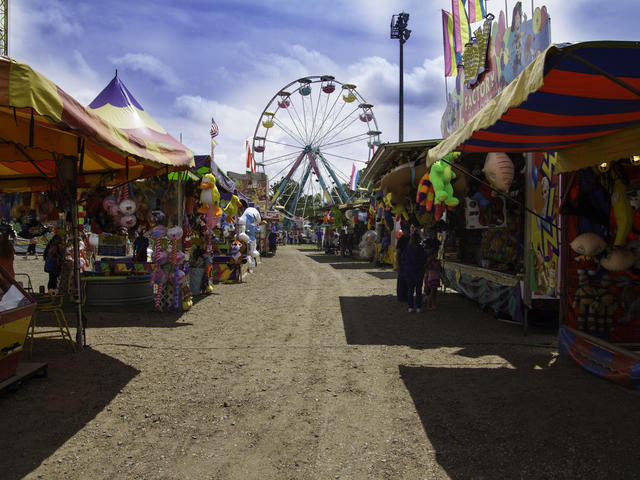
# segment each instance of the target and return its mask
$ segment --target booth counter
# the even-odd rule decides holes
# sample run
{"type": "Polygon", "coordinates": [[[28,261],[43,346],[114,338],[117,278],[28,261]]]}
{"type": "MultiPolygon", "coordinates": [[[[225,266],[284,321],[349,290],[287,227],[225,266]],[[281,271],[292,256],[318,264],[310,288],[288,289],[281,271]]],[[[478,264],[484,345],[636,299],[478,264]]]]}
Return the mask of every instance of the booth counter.
{"type": "Polygon", "coordinates": [[[517,322],[523,323],[522,291],[523,285],[522,279],[518,276],[461,263],[446,261],[442,266],[446,284],[452,289],[479,303],[483,307],[488,307],[497,312],[504,313],[517,322]]]}

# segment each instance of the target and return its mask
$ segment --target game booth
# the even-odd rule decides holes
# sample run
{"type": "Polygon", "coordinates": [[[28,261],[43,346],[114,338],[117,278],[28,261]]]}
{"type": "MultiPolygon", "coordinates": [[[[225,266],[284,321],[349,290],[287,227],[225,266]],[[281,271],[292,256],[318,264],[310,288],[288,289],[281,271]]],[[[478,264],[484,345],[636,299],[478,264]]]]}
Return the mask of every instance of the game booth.
{"type": "MultiPolygon", "coordinates": [[[[358,243],[361,258],[365,258],[380,264],[393,265],[395,260],[395,245],[399,235],[400,223],[399,218],[409,218],[413,213],[417,183],[426,171],[424,164],[427,150],[438,144],[440,139],[394,143],[384,143],[379,146],[371,160],[361,174],[358,185],[372,192],[366,209],[367,217],[366,229],[358,243]]],[[[420,223],[413,216],[414,224],[420,223]]]]}
{"type": "MultiPolygon", "coordinates": [[[[431,168],[442,161],[454,172],[476,155],[502,157],[502,166],[494,172],[484,164],[483,171],[472,170],[472,181],[484,175],[492,199],[500,197],[506,204],[506,214],[490,201],[487,206],[492,210],[484,215],[473,190],[464,199],[467,225],[471,214],[480,224],[504,217],[510,230],[510,203],[524,205],[523,263],[512,280],[513,298],[520,292],[521,301],[529,308],[537,297],[556,298],[559,304],[559,342],[561,352],[591,372],[638,390],[640,383],[640,357],[637,352],[640,315],[636,315],[635,302],[639,292],[636,241],[638,234],[637,189],[640,142],[640,111],[637,100],[640,93],[640,46],[635,42],[600,41],[547,46],[519,71],[511,72],[510,63],[496,64],[493,53],[500,53],[500,44],[494,44],[494,30],[498,30],[496,42],[504,30],[502,12],[497,26],[484,23],[492,39],[488,63],[480,63],[485,69],[481,75],[466,70],[458,75],[456,92],[450,99],[443,120],[443,130],[447,138],[428,152],[426,165],[431,168]],[[492,94],[489,86],[500,82],[504,72],[514,76],[499,93],[492,94]],[[514,197],[513,186],[518,186],[521,165],[524,187],[514,197]],[[510,177],[513,170],[512,185],[505,191],[499,182],[510,177]],[[479,204],[471,210],[473,199],[479,204]],[[524,192],[524,201],[518,198],[524,192]]],[[[518,1],[512,22],[528,33],[530,27],[534,46],[536,34],[548,29],[546,9],[537,9],[531,24],[516,21],[523,8],[518,1]]],[[[504,235],[492,249],[479,255],[480,260],[499,266],[510,254],[495,258],[496,250],[510,247],[504,235]]],[[[479,272],[445,263],[449,280],[468,282],[479,272]]],[[[519,47],[521,61],[538,49],[530,49],[526,32],[519,47]]]]}
{"type": "Polygon", "coordinates": [[[221,171],[210,155],[195,156],[196,166],[194,171],[200,179],[198,184],[186,193],[186,216],[197,227],[192,229],[192,240],[191,257],[195,262],[198,275],[193,275],[191,280],[195,285],[202,284],[204,289],[196,289],[200,291],[212,291],[212,285],[219,282],[232,283],[241,282],[247,270],[256,266],[260,253],[258,249],[263,219],[252,198],[241,189],[247,188],[247,184],[237,180],[238,175],[231,172],[228,175],[221,171]],[[206,206],[208,202],[212,202],[210,209],[206,206]]]}
{"type": "MultiPolygon", "coordinates": [[[[99,186],[113,186],[175,168],[184,168],[193,164],[193,154],[181,144],[163,137],[162,131],[150,139],[133,131],[125,131],[101,116],[93,109],[84,107],[45,77],[24,64],[5,57],[0,60],[0,135],[2,142],[0,189],[2,194],[3,216],[23,238],[41,237],[50,230],[43,223],[52,221],[68,249],[69,262],[63,265],[60,280],[67,274],[70,297],[77,315],[75,345],[81,347],[85,343],[84,301],[81,277],[81,215],[78,191],[99,186]]],[[[12,307],[4,310],[0,340],[2,361],[23,351],[27,338],[27,328],[31,324],[33,334],[41,333],[26,310],[14,315],[12,307]],[[13,325],[21,325],[17,334],[13,325]]],[[[39,296],[39,292],[27,291],[30,282],[23,282],[23,289],[16,279],[15,289],[2,287],[7,301],[11,298],[10,292],[17,290],[34,306],[33,311],[52,311],[61,307],[60,294],[39,296]]],[[[67,328],[59,327],[62,336],[74,345],[67,328]]],[[[27,306],[19,304],[18,309],[27,306]]]]}

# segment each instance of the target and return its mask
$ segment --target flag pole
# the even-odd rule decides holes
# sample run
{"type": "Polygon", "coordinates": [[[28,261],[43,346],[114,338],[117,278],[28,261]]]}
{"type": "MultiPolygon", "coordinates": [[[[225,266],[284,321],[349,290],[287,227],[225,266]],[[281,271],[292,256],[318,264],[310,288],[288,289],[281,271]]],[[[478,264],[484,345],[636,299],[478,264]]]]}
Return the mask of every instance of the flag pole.
{"type": "Polygon", "coordinates": [[[507,28],[509,27],[508,20],[508,9],[507,0],[505,0],[505,28],[507,28]]]}

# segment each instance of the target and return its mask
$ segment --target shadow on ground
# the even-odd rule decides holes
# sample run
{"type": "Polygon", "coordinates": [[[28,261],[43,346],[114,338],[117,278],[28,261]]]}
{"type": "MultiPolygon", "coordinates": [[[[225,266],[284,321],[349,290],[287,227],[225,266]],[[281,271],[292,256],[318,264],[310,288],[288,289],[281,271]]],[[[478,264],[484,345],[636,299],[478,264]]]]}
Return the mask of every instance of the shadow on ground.
{"type": "Polygon", "coordinates": [[[393,271],[368,271],[366,273],[375,277],[382,280],[396,279],[397,277],[397,272],[393,271]]]}
{"type": "Polygon", "coordinates": [[[179,312],[170,312],[164,313],[160,312],[156,312],[150,315],[141,313],[124,314],[112,312],[88,312],[86,315],[88,322],[87,327],[89,330],[93,328],[114,328],[133,327],[156,328],[176,328],[191,325],[191,323],[180,321],[183,313],[179,312]]]}
{"type": "Polygon", "coordinates": [[[0,396],[0,410],[2,414],[0,425],[0,449],[2,461],[2,479],[7,480],[16,480],[24,477],[50,456],[89,422],[137,375],[139,371],[113,358],[88,348],[75,355],[61,348],[61,343],[54,340],[43,340],[34,351],[34,361],[46,357],[48,365],[48,378],[29,378],[16,389],[3,392],[0,396]]]}
{"type": "Polygon", "coordinates": [[[569,359],[563,358],[550,367],[539,369],[432,368],[399,365],[399,374],[411,395],[427,436],[435,451],[437,460],[451,478],[456,480],[485,478],[491,479],[538,478],[568,479],[637,478],[640,471],[640,439],[637,428],[640,423],[639,394],[598,378],[581,369],[569,359]]]}
{"type": "Polygon", "coordinates": [[[367,262],[366,263],[346,262],[340,263],[330,263],[330,266],[336,269],[340,270],[349,269],[357,269],[361,270],[368,269],[372,268],[371,264],[367,262]]]}
{"type": "Polygon", "coordinates": [[[339,263],[352,264],[361,264],[366,265],[371,269],[371,264],[367,261],[362,260],[354,257],[343,257],[339,255],[328,254],[322,253],[315,253],[311,254],[307,254],[306,256],[311,259],[319,263],[328,263],[335,264],[339,263]]]}
{"type": "Polygon", "coordinates": [[[340,297],[341,310],[347,342],[353,345],[373,345],[406,346],[418,349],[453,347],[460,349],[456,354],[474,358],[490,355],[498,355],[517,366],[530,368],[548,363],[557,347],[557,330],[535,327],[529,328],[529,334],[525,336],[521,325],[500,322],[481,310],[475,303],[456,293],[439,294],[438,310],[419,313],[407,313],[407,303],[397,301],[394,295],[357,297],[340,297]]]}

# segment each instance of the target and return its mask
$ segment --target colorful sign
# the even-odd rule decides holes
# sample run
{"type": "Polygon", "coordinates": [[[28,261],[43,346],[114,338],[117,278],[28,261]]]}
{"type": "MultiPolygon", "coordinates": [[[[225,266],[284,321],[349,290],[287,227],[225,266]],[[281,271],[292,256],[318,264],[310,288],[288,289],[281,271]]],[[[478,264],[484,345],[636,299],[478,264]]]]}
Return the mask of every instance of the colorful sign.
{"type": "Polygon", "coordinates": [[[530,255],[532,264],[530,282],[532,298],[541,297],[558,297],[559,265],[559,235],[558,231],[559,213],[559,184],[558,176],[555,172],[556,158],[556,153],[547,153],[535,152],[531,154],[530,171],[527,177],[531,182],[531,191],[530,207],[533,214],[529,215],[531,235],[530,255]]]}
{"type": "Polygon", "coordinates": [[[267,210],[262,212],[261,213],[261,217],[263,220],[270,221],[279,221],[280,214],[276,211],[271,210],[267,210]]]}
{"type": "Polygon", "coordinates": [[[238,190],[242,192],[249,200],[257,208],[262,212],[266,211],[268,207],[268,180],[266,174],[261,172],[248,172],[245,174],[240,174],[232,172],[228,172],[228,176],[234,181],[238,190]]]}
{"type": "MultiPolygon", "coordinates": [[[[441,129],[443,137],[447,137],[471,119],[483,107],[522,72],[524,68],[532,62],[534,58],[548,47],[551,42],[549,19],[546,7],[536,8],[532,19],[528,21],[522,11],[522,3],[518,1],[514,7],[510,24],[507,28],[505,13],[501,11],[497,20],[489,27],[486,23],[479,29],[475,31],[476,41],[469,43],[463,55],[464,62],[459,64],[455,91],[448,92],[447,105],[441,121],[441,129]],[[484,65],[485,71],[481,73],[484,35],[488,41],[488,52],[484,65]],[[466,68],[470,69],[470,75],[465,74],[466,68]]],[[[491,22],[489,14],[485,22],[491,22]]]]}

